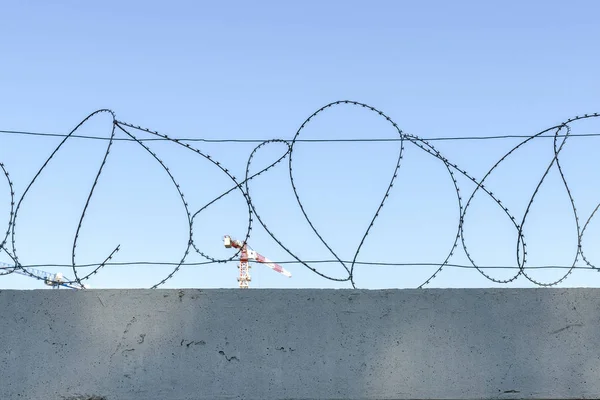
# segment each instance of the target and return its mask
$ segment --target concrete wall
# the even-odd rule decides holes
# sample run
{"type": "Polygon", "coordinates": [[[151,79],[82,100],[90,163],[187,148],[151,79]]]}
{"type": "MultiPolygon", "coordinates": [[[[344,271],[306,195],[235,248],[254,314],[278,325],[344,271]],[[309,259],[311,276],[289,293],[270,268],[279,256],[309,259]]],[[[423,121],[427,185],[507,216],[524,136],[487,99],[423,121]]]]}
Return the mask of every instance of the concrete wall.
{"type": "Polygon", "coordinates": [[[104,399],[108,400],[275,399],[427,399],[600,398],[600,289],[401,290],[391,291],[310,290],[176,290],[0,291],[0,400],[104,399]]]}

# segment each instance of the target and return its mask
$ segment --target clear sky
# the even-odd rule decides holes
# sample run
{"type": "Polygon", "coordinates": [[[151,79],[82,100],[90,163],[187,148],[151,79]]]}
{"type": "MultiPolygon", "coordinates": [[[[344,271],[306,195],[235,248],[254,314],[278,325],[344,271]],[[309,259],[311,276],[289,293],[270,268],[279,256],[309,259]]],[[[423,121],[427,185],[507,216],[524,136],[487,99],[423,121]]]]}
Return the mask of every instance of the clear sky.
{"type": "MultiPolygon", "coordinates": [[[[534,134],[578,115],[600,112],[599,2],[592,1],[452,1],[301,1],[218,1],[4,1],[0,7],[0,130],[67,133],[89,114],[104,107],[115,111],[118,120],[150,128],[173,137],[216,139],[292,139],[306,118],[322,106],[337,100],[355,100],[383,110],[404,132],[426,138],[534,134]]],[[[81,229],[76,255],[77,264],[99,263],[119,244],[114,262],[150,261],[180,262],[190,234],[184,207],[166,172],[138,143],[118,142],[113,145],[81,229]]],[[[351,261],[393,174],[400,149],[400,142],[301,143],[293,149],[293,177],[302,203],[316,229],[340,258],[351,261]]],[[[443,163],[406,141],[398,178],[358,257],[359,261],[401,263],[440,263],[449,255],[457,230],[459,211],[455,188],[443,163]]],[[[106,141],[70,139],[49,163],[20,204],[15,231],[17,254],[22,265],[70,264],[75,232],[88,194],[107,147],[106,141]]],[[[577,252],[577,231],[569,198],[559,171],[553,167],[536,196],[524,229],[528,250],[527,266],[571,265],[577,252]]],[[[334,259],[307,224],[294,197],[287,159],[251,182],[249,190],[260,218],[282,243],[303,260],[334,259]]],[[[481,192],[470,206],[465,219],[465,242],[473,259],[481,266],[516,266],[517,231],[497,205],[481,192]]],[[[539,180],[553,158],[553,139],[537,139],[515,152],[489,177],[488,187],[520,222],[539,180]]],[[[147,142],[169,168],[186,197],[192,214],[230,187],[232,180],[203,158],[171,142],[147,142]]],[[[582,225],[600,201],[600,137],[569,138],[560,159],[582,225]]],[[[234,253],[223,247],[222,236],[245,237],[249,208],[238,190],[200,212],[193,225],[194,239],[201,251],[219,259],[234,253]]],[[[343,105],[323,111],[301,131],[299,139],[398,138],[398,132],[378,115],[358,107],[343,105]]],[[[0,158],[10,175],[17,201],[61,139],[3,133],[0,137],[0,158]]],[[[450,161],[479,179],[520,139],[430,142],[450,161]]],[[[438,267],[414,266],[356,266],[354,279],[358,288],[403,288],[420,286],[438,267]]],[[[107,266],[85,283],[95,288],[150,287],[168,276],[172,266],[107,266]]],[[[349,288],[349,282],[330,282],[298,264],[284,264],[293,276],[290,280],[262,266],[253,266],[251,288],[349,288]]],[[[185,266],[161,287],[237,287],[235,262],[203,266],[185,266]]],[[[240,178],[244,176],[249,155],[258,143],[192,143],[240,178]]],[[[508,286],[492,283],[475,270],[446,267],[427,287],[528,287],[534,285],[523,277],[508,286]]],[[[294,260],[255,220],[249,245],[274,260],[294,260]]],[[[600,265],[600,220],[592,220],[582,242],[588,261],[600,265]]],[[[284,154],[286,145],[276,142],[258,150],[249,169],[256,172],[284,154]]],[[[96,116],[78,130],[78,134],[110,137],[112,119],[107,113],[96,116]]],[[[598,286],[600,273],[578,269],[560,286],[598,286]]],[[[0,277],[0,288],[42,288],[40,281],[14,275],[0,277]]],[[[1,227],[9,222],[10,192],[6,179],[0,179],[1,227]]],[[[600,119],[573,122],[572,133],[600,133],[600,119]]],[[[549,283],[564,275],[565,270],[527,270],[532,278],[549,283]]],[[[309,264],[329,276],[345,278],[344,267],[334,264],[309,264]]],[[[475,186],[457,172],[458,184],[465,202],[475,186]]],[[[470,265],[460,244],[450,263],[470,265]]],[[[502,280],[515,274],[515,270],[485,270],[502,280]]],[[[72,278],[70,268],[38,267],[50,272],[61,271],[72,278]]],[[[186,262],[207,261],[194,252],[186,262]]],[[[150,135],[131,130],[144,139],[150,135]]],[[[5,253],[0,260],[12,262],[5,253]]]]}

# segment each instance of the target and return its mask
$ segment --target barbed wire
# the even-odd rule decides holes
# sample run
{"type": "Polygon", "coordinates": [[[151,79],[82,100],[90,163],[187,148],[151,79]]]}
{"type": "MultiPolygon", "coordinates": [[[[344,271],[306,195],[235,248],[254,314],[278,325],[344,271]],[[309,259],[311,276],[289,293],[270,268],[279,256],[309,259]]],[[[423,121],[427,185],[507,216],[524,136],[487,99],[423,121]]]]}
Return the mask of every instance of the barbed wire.
{"type": "MultiPolygon", "coordinates": [[[[274,139],[243,139],[239,138],[221,139],[195,138],[184,137],[167,139],[159,137],[157,138],[139,138],[138,140],[142,142],[163,142],[168,141],[214,143],[263,143],[274,139]]],[[[435,141],[467,141],[521,139],[528,139],[533,137],[530,135],[512,135],[505,134],[501,135],[471,136],[426,137],[421,139],[428,142],[435,141]]],[[[67,137],[74,139],[79,139],[109,141],[109,138],[99,136],[83,135],[71,135],[58,133],[8,130],[0,130],[0,134],[10,134],[27,136],[54,137],[62,138],[67,137]]],[[[402,138],[366,138],[310,139],[297,139],[296,143],[342,143],[347,142],[352,143],[359,142],[372,143],[379,142],[383,143],[394,142],[400,142],[402,138]]],[[[596,137],[600,137],[600,133],[580,133],[578,134],[570,134],[569,137],[577,138],[596,137]]],[[[534,138],[537,139],[547,139],[562,138],[567,135],[541,135],[534,138]]],[[[113,141],[138,142],[133,138],[113,138],[113,141]]],[[[283,139],[277,139],[278,141],[287,142],[291,142],[283,139]]]]}
{"type": "Polygon", "coordinates": [[[242,242],[249,242],[255,220],[268,234],[293,260],[281,260],[281,264],[291,263],[301,265],[324,279],[339,282],[348,282],[356,289],[355,265],[387,266],[421,266],[436,267],[435,271],[417,287],[422,288],[430,284],[444,268],[461,268],[474,269],[487,279],[496,283],[509,283],[522,276],[537,286],[554,286],[562,282],[575,270],[600,270],[585,257],[582,243],[585,232],[600,207],[600,202],[583,223],[560,161],[560,154],[569,138],[578,137],[598,137],[600,133],[573,134],[569,125],[576,121],[600,117],[598,113],[577,116],[533,135],[513,135],[422,138],[403,132],[389,116],[372,106],[355,101],[343,100],[330,103],[311,114],[300,126],[291,140],[277,139],[214,139],[174,138],[162,133],[118,120],[113,110],[102,109],[89,114],[67,134],[6,130],[0,130],[1,134],[58,137],[63,139],[42,165],[18,199],[7,167],[0,163],[0,168],[8,183],[10,194],[10,207],[7,230],[0,244],[0,250],[8,255],[15,264],[11,267],[0,267],[0,277],[21,269],[34,278],[45,279],[28,271],[27,267],[70,267],[75,275],[74,280],[65,282],[81,285],[106,266],[160,265],[172,267],[171,271],[151,287],[156,288],[166,283],[184,266],[203,266],[239,260],[241,248],[229,258],[218,258],[210,255],[194,241],[194,220],[207,208],[233,192],[239,192],[246,202],[248,214],[246,231],[242,242]],[[148,153],[167,175],[181,202],[182,211],[186,217],[186,247],[177,262],[154,262],[150,261],[120,262],[111,261],[120,249],[120,243],[98,264],[77,264],[76,252],[81,230],[96,187],[103,172],[113,145],[118,141],[134,142],[148,153]],[[319,143],[330,142],[400,142],[396,161],[387,185],[350,261],[341,258],[324,238],[308,214],[295,180],[294,153],[297,144],[303,142],[319,143]],[[443,163],[455,191],[459,216],[453,241],[441,263],[403,263],[358,261],[365,242],[374,228],[396,182],[408,143],[443,163]],[[104,154],[89,191],[74,234],[70,264],[25,265],[20,262],[15,231],[22,203],[40,175],[67,141],[76,138],[107,142],[104,154]],[[549,173],[553,168],[557,170],[569,200],[577,230],[577,252],[572,263],[568,265],[527,266],[527,248],[524,231],[532,205],[549,173]],[[332,259],[307,261],[301,258],[266,225],[252,196],[250,182],[286,160],[294,198],[304,219],[317,239],[325,246],[332,259]],[[490,176],[509,156],[529,142],[544,138],[553,138],[553,155],[529,200],[522,218],[518,219],[486,185],[490,176]],[[484,195],[492,200],[510,221],[517,234],[516,253],[517,265],[484,266],[480,264],[470,252],[464,226],[475,197],[484,195]],[[216,166],[231,182],[231,187],[197,210],[192,210],[175,175],[164,160],[145,143],[151,141],[170,142],[216,166]],[[342,106],[357,107],[373,113],[394,128],[397,138],[326,139],[305,139],[301,137],[306,127],[319,115],[334,107],[342,106]],[[523,139],[502,156],[481,178],[477,179],[460,166],[449,161],[431,142],[438,141],[495,140],[501,139],[523,139]],[[238,179],[219,161],[189,143],[193,142],[214,143],[258,143],[247,159],[244,178],[238,179]],[[113,119],[109,138],[76,134],[87,121],[101,114],[107,114],[113,119]],[[251,173],[256,154],[261,148],[276,143],[283,145],[285,150],[276,160],[257,172],[251,173]],[[527,269],[555,269],[566,270],[565,275],[549,282],[543,282],[527,274],[527,269]],[[336,277],[317,268],[316,264],[340,264],[346,273],[336,277]],[[498,279],[485,272],[492,269],[516,270],[515,274],[505,279],[498,279]],[[462,195],[458,175],[475,184],[475,189],[467,196],[462,195]],[[451,263],[460,246],[470,264],[451,263]],[[193,251],[209,261],[203,262],[186,261],[193,251]],[[150,134],[150,138],[136,137],[136,132],[150,134]],[[90,272],[80,276],[81,268],[92,268],[90,272]],[[126,138],[116,137],[117,130],[125,134],[126,138]],[[577,265],[581,259],[585,265],[577,265]]]}
{"type": "MultiPolygon", "coordinates": [[[[172,267],[176,266],[187,267],[193,266],[197,267],[206,266],[222,263],[218,260],[217,261],[191,262],[180,263],[176,262],[142,261],[107,262],[102,265],[105,267],[116,267],[120,266],[124,267],[135,266],[165,266],[172,267]]],[[[427,262],[382,262],[356,261],[356,265],[380,266],[385,267],[389,266],[400,267],[434,267],[439,266],[439,263],[427,262]]],[[[476,270],[477,269],[517,270],[521,268],[517,265],[478,265],[476,269],[473,265],[448,263],[445,267],[476,270]]],[[[598,269],[587,265],[578,265],[574,266],[564,265],[537,265],[535,266],[527,266],[526,269],[539,270],[549,269],[566,270],[570,269],[599,271],[598,269]]],[[[278,264],[296,265],[305,263],[312,264],[332,264],[339,263],[339,260],[331,259],[327,260],[305,260],[301,261],[291,260],[272,261],[278,264]]],[[[73,268],[72,264],[57,264],[47,263],[45,264],[36,264],[20,265],[19,268],[73,268]]],[[[0,271],[11,271],[15,269],[14,265],[0,263],[0,271]]],[[[87,264],[77,264],[74,268],[93,268],[98,267],[98,263],[91,263],[87,264]]],[[[344,263],[351,263],[351,260],[345,260],[344,263]]],[[[249,262],[254,263],[251,259],[249,262]]]]}

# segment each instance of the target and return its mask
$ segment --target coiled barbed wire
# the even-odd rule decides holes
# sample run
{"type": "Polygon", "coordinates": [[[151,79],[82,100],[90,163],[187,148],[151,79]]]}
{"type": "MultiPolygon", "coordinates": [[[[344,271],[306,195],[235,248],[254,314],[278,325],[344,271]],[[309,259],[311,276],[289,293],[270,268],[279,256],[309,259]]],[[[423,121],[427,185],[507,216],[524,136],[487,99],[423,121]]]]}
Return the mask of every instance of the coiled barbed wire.
{"type": "MultiPolygon", "coordinates": [[[[367,238],[374,227],[398,177],[407,143],[442,162],[456,192],[458,215],[456,233],[449,251],[440,263],[420,263],[438,268],[417,288],[422,288],[431,283],[445,267],[471,267],[487,279],[496,283],[509,283],[522,276],[537,286],[554,286],[564,281],[577,267],[580,257],[590,269],[600,270],[586,258],[582,245],[585,232],[600,207],[600,202],[582,225],[575,201],[562,167],[559,156],[567,141],[572,136],[570,124],[576,121],[600,117],[599,112],[571,118],[560,124],[544,130],[532,136],[506,135],[501,138],[520,138],[524,139],[506,153],[478,180],[456,164],[452,163],[435,148],[431,142],[450,138],[425,139],[411,134],[404,133],[388,115],[372,106],[351,100],[342,100],[327,104],[310,115],[301,125],[291,140],[277,139],[260,140],[249,156],[246,165],[244,177],[241,181],[219,162],[209,155],[192,146],[189,142],[211,142],[207,139],[180,139],[119,120],[113,111],[106,109],[96,111],[87,116],[66,135],[46,134],[50,136],[59,136],[64,138],[41,166],[17,201],[12,180],[5,165],[0,162],[0,168],[7,181],[10,194],[10,206],[8,226],[0,247],[14,262],[14,266],[0,268],[0,275],[8,275],[18,269],[37,279],[45,279],[26,270],[20,261],[17,253],[15,228],[20,208],[29,191],[43,171],[65,143],[71,138],[81,138],[108,141],[105,152],[86,199],[74,236],[70,266],[76,279],[64,283],[80,285],[107,265],[159,264],[173,266],[172,271],[151,287],[156,288],[164,284],[176,274],[183,265],[205,265],[215,263],[224,263],[236,260],[241,250],[226,258],[217,258],[204,252],[194,240],[194,221],[201,212],[233,192],[239,192],[247,203],[248,219],[243,242],[249,242],[255,218],[277,244],[300,264],[324,279],[340,282],[348,282],[356,289],[354,269],[356,265],[417,265],[396,263],[371,263],[358,261],[358,257],[367,238]],[[336,106],[358,107],[373,113],[392,126],[398,135],[393,141],[399,142],[398,157],[386,188],[377,207],[364,232],[351,260],[343,260],[331,247],[316,228],[305,209],[294,178],[293,155],[296,144],[303,141],[329,141],[325,139],[304,140],[300,137],[307,125],[319,115],[336,106]],[[137,262],[121,263],[111,261],[120,249],[120,245],[116,246],[101,263],[84,265],[95,267],[86,276],[79,276],[77,269],[84,266],[76,263],[77,244],[86,214],[114,143],[123,140],[134,142],[146,151],[167,175],[180,199],[187,222],[187,244],[179,261],[166,263],[137,262]],[[556,168],[569,199],[577,230],[577,250],[572,264],[565,267],[567,272],[560,278],[550,282],[540,282],[526,273],[527,251],[524,229],[533,204],[540,189],[552,168],[556,168]],[[283,162],[287,157],[289,177],[295,199],[304,218],[314,234],[327,249],[334,259],[310,261],[303,260],[269,229],[260,215],[251,195],[251,181],[283,162]],[[484,267],[477,262],[470,252],[464,227],[466,218],[473,201],[479,195],[486,195],[497,205],[510,221],[517,234],[516,250],[517,272],[509,278],[499,279],[492,276],[485,270],[504,267],[484,267]],[[536,186],[520,221],[509,210],[502,202],[486,185],[488,178],[514,152],[533,140],[553,131],[553,156],[536,186]],[[180,185],[166,163],[147,145],[147,141],[165,141],[174,143],[186,150],[205,159],[215,166],[231,180],[232,187],[214,198],[196,211],[191,210],[180,185]],[[109,138],[80,135],[76,133],[87,121],[100,114],[109,114],[113,120],[109,138]],[[276,160],[257,172],[251,173],[252,163],[260,149],[272,144],[283,144],[286,150],[276,160]],[[324,263],[339,263],[346,272],[343,276],[337,277],[326,274],[310,264],[324,263]],[[476,186],[465,202],[456,175],[462,175],[476,186]],[[471,266],[450,263],[460,244],[471,266]],[[186,263],[187,258],[193,250],[208,261],[199,263],[186,263]],[[133,131],[150,134],[152,138],[138,138],[133,131]],[[117,129],[125,134],[126,138],[114,137],[117,129]],[[11,247],[7,247],[9,236],[11,247]]],[[[43,133],[17,131],[0,131],[5,133],[39,135],[43,133]]],[[[219,142],[252,142],[252,140],[213,140],[219,142]]],[[[490,137],[475,137],[470,139],[485,139],[490,137]]],[[[353,139],[347,141],[362,141],[353,139]]],[[[365,139],[375,141],[379,139],[365,139]]]]}

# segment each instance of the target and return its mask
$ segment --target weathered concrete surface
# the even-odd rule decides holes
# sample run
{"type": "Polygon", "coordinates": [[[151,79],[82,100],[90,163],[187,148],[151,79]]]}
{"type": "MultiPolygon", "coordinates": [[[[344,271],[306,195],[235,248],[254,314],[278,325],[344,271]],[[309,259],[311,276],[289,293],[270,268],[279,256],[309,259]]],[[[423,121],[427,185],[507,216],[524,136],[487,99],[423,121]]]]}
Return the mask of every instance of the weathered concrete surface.
{"type": "Polygon", "coordinates": [[[314,290],[172,290],[0,291],[0,400],[104,399],[111,400],[265,399],[411,399],[600,398],[600,289],[406,290],[384,291],[314,290]]]}

